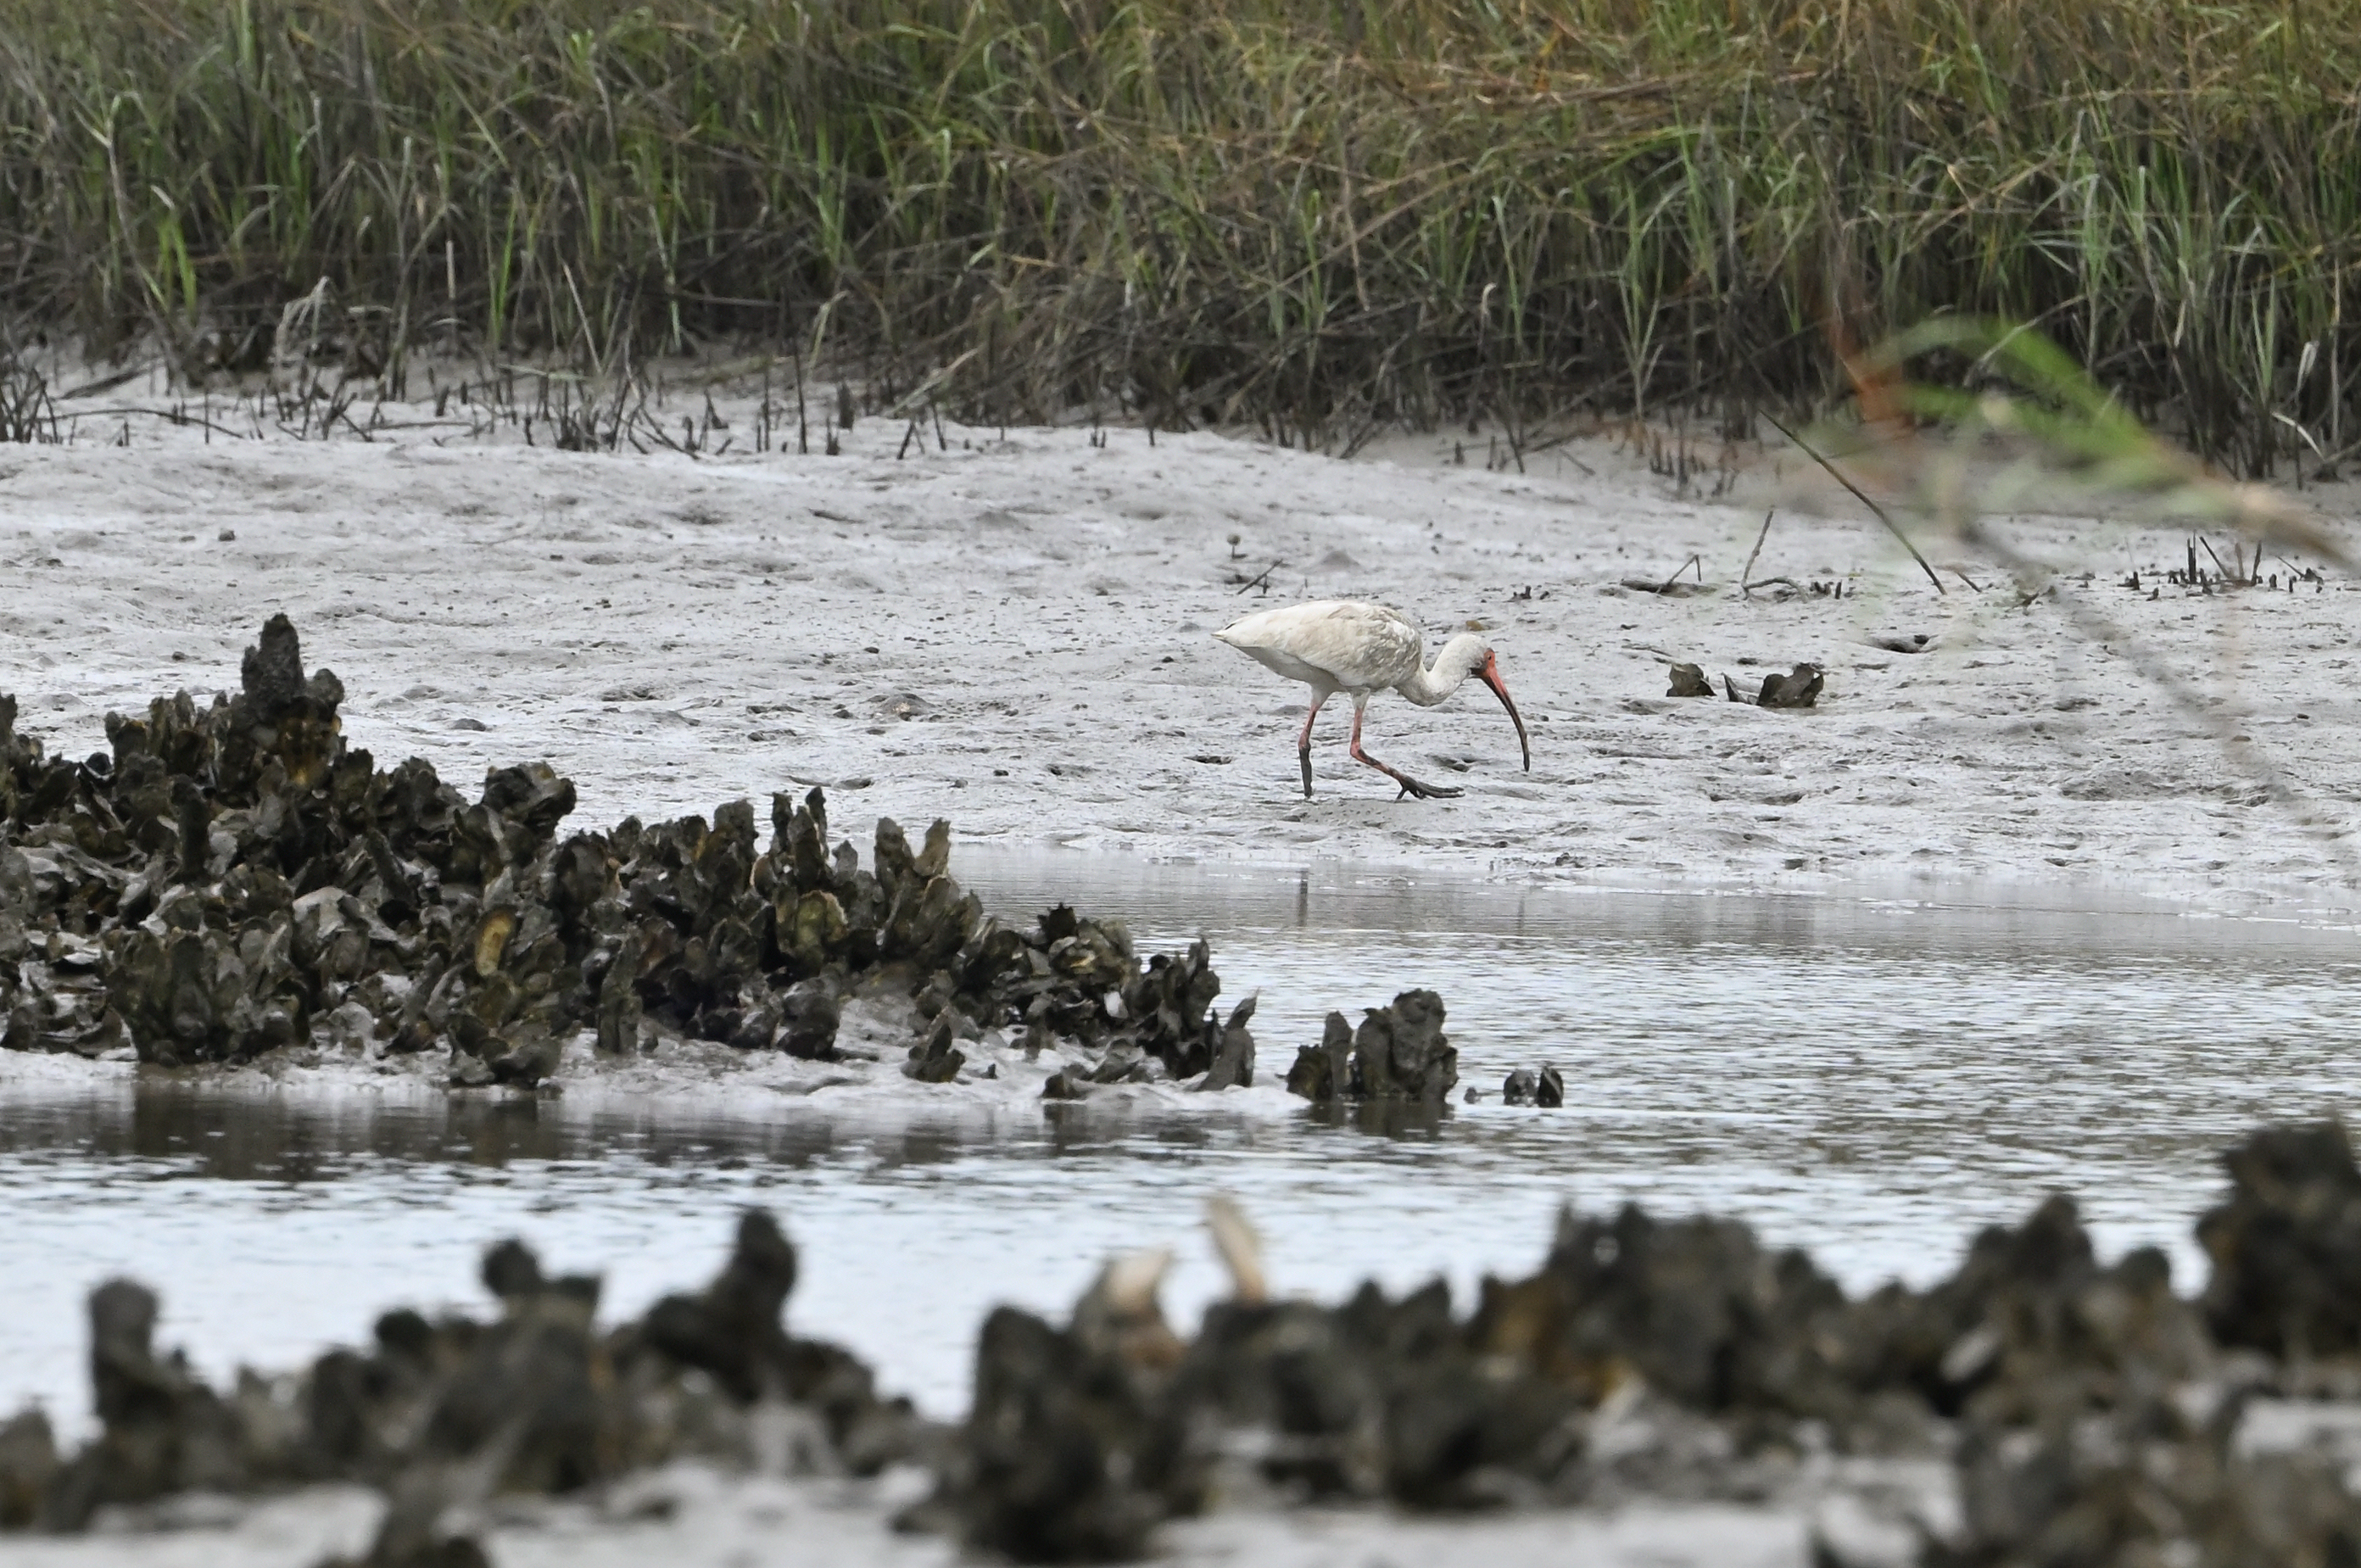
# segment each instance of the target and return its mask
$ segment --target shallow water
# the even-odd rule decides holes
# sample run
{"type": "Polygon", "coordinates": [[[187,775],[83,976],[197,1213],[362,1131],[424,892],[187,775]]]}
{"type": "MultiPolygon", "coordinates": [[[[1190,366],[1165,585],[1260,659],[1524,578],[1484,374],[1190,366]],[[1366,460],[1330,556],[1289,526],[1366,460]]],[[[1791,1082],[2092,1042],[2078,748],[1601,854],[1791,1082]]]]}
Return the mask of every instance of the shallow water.
{"type": "Polygon", "coordinates": [[[1329,867],[1304,872],[963,851],[957,870],[1005,916],[1065,899],[1092,913],[1126,912],[1143,951],[1208,936],[1230,1001],[1258,988],[1262,1070],[1277,1078],[1330,1006],[1359,1008],[1420,984],[1444,995],[1466,1083],[1488,1093],[1427,1124],[1328,1124],[1261,1096],[1249,1107],[961,1113],[954,1092],[918,1096],[910,1113],[764,1098],[744,1114],[694,1108],[284,1089],[235,1093],[167,1081],[0,1095],[0,1409],[36,1395],[70,1423],[85,1418],[81,1295],[101,1278],[126,1272],[162,1289],[165,1336],[217,1375],[242,1360],[286,1367],[325,1343],[359,1341],[384,1306],[479,1302],[474,1261],[489,1240],[521,1234],[556,1268],[603,1270],[612,1314],[704,1279],[719,1262],[736,1208],[770,1205],[803,1248],[795,1326],[850,1344],[936,1413],[962,1407],[974,1324],[995,1300],[1061,1310],[1110,1251],[1165,1242],[1179,1249],[1167,1305],[1186,1321],[1221,1285],[1198,1215],[1214,1190],[1237,1195],[1265,1234],[1278,1288],[1333,1296],[1371,1275],[1398,1288],[1442,1273],[1464,1294],[1482,1273],[1530,1270],[1562,1202],[1721,1212],[1813,1253],[1851,1288],[1943,1273],[1978,1225],[2017,1218],[2049,1190],[2075,1191],[2103,1248],[2163,1245],[2185,1290],[2202,1277],[2188,1226],[2218,1190],[2217,1150],[2257,1122],[2345,1112],[2356,1029],[2343,1003],[2361,966],[2350,928],[2289,921],[2186,917],[2133,900],[2054,895],[2048,907],[1958,893],[1766,896],[1521,889],[1329,867]],[[1502,1074],[1547,1060],[1565,1073],[1570,1103],[1551,1113],[1499,1104],[1502,1074]]]}

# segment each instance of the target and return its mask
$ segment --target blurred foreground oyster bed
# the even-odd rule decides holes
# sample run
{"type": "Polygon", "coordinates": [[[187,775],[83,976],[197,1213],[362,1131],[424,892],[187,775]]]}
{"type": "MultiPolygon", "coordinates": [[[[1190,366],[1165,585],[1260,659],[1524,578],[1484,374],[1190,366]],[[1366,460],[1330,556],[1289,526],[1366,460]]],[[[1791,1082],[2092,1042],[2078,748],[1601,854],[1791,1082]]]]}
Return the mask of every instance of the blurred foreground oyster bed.
{"type": "Polygon", "coordinates": [[[2261,1130],[2227,1157],[2234,1192],[2198,1225],[2214,1273],[2199,1300],[2175,1296],[2163,1254],[2146,1248],[2101,1266],[2070,1198],[2052,1197],[2019,1226],[1988,1228],[1951,1277],[1920,1292],[1895,1284],[1852,1301],[1801,1252],[1765,1249],[1744,1224],[1708,1217],[1661,1221],[1631,1205],[1609,1220],[1566,1212],[1541,1270],[1522,1281],[1486,1280],[1472,1315],[1456,1318],[1441,1282],[1396,1300],[1371,1284],[1337,1308],[1265,1298],[1259,1264],[1224,1245],[1240,1288],[1185,1345],[1166,1330],[1148,1291],[1114,1265],[1063,1329],[1005,1308],[983,1325],[972,1412],[919,1518],[1027,1562],[1137,1556],[1156,1522],[1234,1496],[1377,1499],[1435,1509],[1672,1498],[1792,1502],[1813,1508],[1816,1563],[1940,1565],[2340,1563],[2361,1560],[2361,1177],[2340,1126],[2261,1130]]]}
{"type": "Polygon", "coordinates": [[[151,1291],[128,1280],[109,1281],[90,1295],[91,1371],[101,1434],[71,1457],[60,1457],[49,1422],[36,1409],[0,1427],[0,1526],[76,1531],[103,1513],[191,1491],[247,1495],[324,1481],[359,1481],[382,1487],[389,1502],[369,1563],[421,1565],[482,1562],[459,1522],[496,1493],[570,1493],[679,1458],[865,1475],[919,1456],[929,1431],[904,1400],[880,1398],[868,1368],[845,1350],[787,1334],[780,1316],[796,1275],[796,1253],[768,1213],[743,1216],[730,1258],[707,1290],[662,1299],[642,1319],[602,1332],[593,1325],[601,1284],[596,1277],[545,1277],[533,1252],[511,1240],[486,1253],[481,1277],[502,1308],[491,1322],[395,1310],[379,1319],[370,1348],[330,1350],[299,1376],[269,1377],[247,1370],[230,1392],[207,1387],[179,1353],[159,1354],[150,1339],[160,1303],[151,1291]]]}
{"type": "Polygon", "coordinates": [[[1472,1313],[1457,1316],[1441,1283],[1394,1299],[1372,1284],[1338,1306],[1271,1298],[1255,1235],[1231,1203],[1214,1199],[1210,1224],[1234,1285],[1190,1341],[1167,1325],[1157,1299],[1169,1252],[1113,1259],[1063,1325],[1003,1307],[980,1330],[971,1413],[954,1428],[925,1423],[843,1350],[795,1338],[781,1324],[796,1255],[768,1214],[750,1211],[715,1282],[601,1333],[596,1277],[545,1278],[530,1251],[510,1241],[486,1254],[482,1277],[502,1306],[493,1321],[389,1311],[368,1351],[330,1350],[303,1372],[214,1390],[151,1343],[157,1298],[120,1279],[91,1295],[91,1367],[102,1434],[66,1456],[37,1409],[0,1426],[0,1527],[63,1530],[137,1523],[139,1507],[190,1489],[244,1495],[324,1480],[366,1481],[385,1492],[372,1568],[486,1563],[480,1523],[489,1498],[594,1491],[637,1469],[688,1457],[776,1474],[871,1475],[895,1464],[930,1468],[932,1492],[895,1522],[1025,1563],[1088,1562],[1146,1555],[1164,1520],[1213,1509],[1361,1501],[1433,1510],[1653,1500],[1743,1500],[1809,1511],[1820,1566],[2350,1564],[2361,1540],[2361,1176],[2341,1127],[2266,1128],[2228,1154],[2232,1195],[2198,1223],[2213,1274],[2197,1300],[2176,1297],[2153,1249],[2101,1266],[2068,1198],[1978,1237],[1954,1276],[1921,1292],[1894,1285],[1851,1301],[1801,1253],[1766,1250],[1741,1223],[1568,1214],[1534,1276],[1485,1284],[1472,1313]]]}
{"type": "Polygon", "coordinates": [[[51,757],[16,728],[16,699],[0,696],[0,1046],[95,1057],[127,1047],[148,1064],[235,1063],[291,1047],[446,1059],[453,1084],[534,1086],[555,1070],[568,1041],[588,1036],[602,1054],[631,1053],[666,1035],[832,1060],[846,997],[887,992],[913,1000],[919,1026],[904,1071],[928,1082],[953,1080],[985,1026],[1014,1029],[1028,1049],[1060,1042],[1088,1054],[1087,1083],[1207,1075],[1204,1088],[1252,1083],[1251,1000],[1223,1022],[1211,1009],[1220,986],[1203,943],[1141,964],[1122,925],[1057,909],[1026,930],[992,921],[949,874],[950,826],[938,820],[915,850],[898,824],[879,820],[868,869],[849,840],[831,847],[823,795],[774,795],[767,850],[747,801],[669,822],[557,836],[576,791],[543,763],[493,769],[472,805],[418,758],[385,771],[341,737],[335,674],[303,672],[295,629],[278,615],[246,655],[240,691],[201,707],[186,692],[152,702],[145,718],[107,717],[111,750],[81,762],[51,757]]]}

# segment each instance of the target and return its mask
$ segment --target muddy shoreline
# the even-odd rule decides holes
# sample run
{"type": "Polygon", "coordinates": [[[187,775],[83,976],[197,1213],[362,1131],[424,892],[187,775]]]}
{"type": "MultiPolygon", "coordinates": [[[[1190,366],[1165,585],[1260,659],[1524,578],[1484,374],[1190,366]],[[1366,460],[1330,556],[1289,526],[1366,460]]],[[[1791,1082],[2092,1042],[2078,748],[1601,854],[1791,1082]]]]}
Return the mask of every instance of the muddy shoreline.
{"type": "MultiPolygon", "coordinates": [[[[2305,819],[2340,823],[2361,751],[2347,670],[2357,602],[2334,571],[2291,593],[2174,586],[2189,538],[2127,521],[2026,515],[1991,524],[2124,634],[2093,643],[2061,598],[1933,588],[1853,501],[1764,448],[1731,447],[1690,479],[1651,472],[1650,447],[1602,433],[1533,456],[1525,474],[1455,464],[1451,438],[1386,440],[1351,462],[1208,434],[946,429],[947,444],[901,450],[900,429],[864,419],[839,455],[588,455],[390,428],[371,441],[227,440],[148,421],[125,446],[23,447],[1,458],[14,536],[0,546],[0,648],[34,728],[75,756],[104,746],[103,713],[137,710],[159,691],[229,685],[256,621],[280,609],[347,683],[346,735],[383,758],[424,755],[455,779],[537,757],[575,781],[587,821],[654,820],[821,784],[845,820],[954,821],[965,840],[1262,861],[1326,858],[1607,886],[1823,887],[1985,882],[2031,890],[2161,894],[2206,910],[2353,908],[2350,869],[2305,819]],[[1373,750],[1469,789],[1460,801],[1402,802],[1344,755],[1341,725],[1314,736],[1315,798],[1301,799],[1291,743],[1302,695],[1211,638],[1244,609],[1323,596],[1393,602],[1440,638],[1481,620],[1533,730],[1533,773],[1522,774],[1500,717],[1466,700],[1424,712],[1382,698],[1371,711],[1373,750]],[[1665,696],[1672,662],[1741,681],[1808,660],[1828,674],[1815,708],[1787,712],[1665,696]],[[2280,771],[2303,806],[2259,795],[2219,737],[2147,678],[2158,668],[2193,688],[2280,771]],[[1779,511],[1753,575],[1846,585],[1843,597],[1733,587],[1770,505],[1779,511]],[[1626,577],[1661,583],[1695,554],[1711,587],[1674,597],[1624,587],[1626,577]]],[[[2349,486],[2304,493],[2332,526],[2356,511],[2349,486]]],[[[743,426],[755,394],[719,383],[715,406],[743,426]]],[[[1934,559],[1985,576],[1959,545],[1931,538],[1934,559]]]]}

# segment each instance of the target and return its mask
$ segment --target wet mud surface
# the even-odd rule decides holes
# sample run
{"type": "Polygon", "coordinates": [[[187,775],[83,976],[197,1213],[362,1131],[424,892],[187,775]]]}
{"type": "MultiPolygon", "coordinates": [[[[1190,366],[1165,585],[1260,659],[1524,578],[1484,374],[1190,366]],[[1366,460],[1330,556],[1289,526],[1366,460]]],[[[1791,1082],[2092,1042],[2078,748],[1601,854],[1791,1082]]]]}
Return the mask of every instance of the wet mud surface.
{"type": "MultiPolygon", "coordinates": [[[[1206,434],[950,429],[948,448],[900,449],[898,426],[863,420],[840,456],[591,456],[389,429],[375,442],[224,441],[136,423],[130,447],[22,448],[0,462],[12,512],[0,549],[0,652],[55,745],[77,756],[106,744],[100,718],[181,685],[227,685],[258,619],[281,609],[347,685],[347,736],[385,759],[424,754],[450,779],[539,758],[576,782],[587,821],[657,820],[822,784],[842,821],[951,819],[963,839],[1253,860],[1334,856],[1496,875],[1649,883],[1823,884],[1906,872],[2088,885],[2153,883],[2217,908],[2306,898],[2350,904],[2351,866],[2224,752],[2219,728],[2180,708],[2146,676],[2155,667],[2200,690],[2334,827],[2361,755],[2348,668],[2357,603],[2335,573],[2294,593],[2153,590],[2190,544],[2183,532],[2039,515],[1993,524],[2123,630],[2093,641],[2062,601],[1932,587],[1850,497],[1794,493],[1799,466],[1750,446],[1727,455],[1739,488],[1716,499],[1650,471],[1645,452],[1587,438],[1505,473],[1454,465],[1451,436],[1379,443],[1382,460],[1342,461],[1206,434]],[[1305,696],[1212,638],[1245,609],[1323,597],[1378,599],[1411,614],[1433,642],[1480,620],[1533,732],[1530,775],[1488,698],[1422,710],[1383,696],[1370,709],[1371,748],[1465,797],[1408,803],[1345,756],[1341,715],[1314,735],[1315,800],[1302,801],[1291,741],[1305,696]],[[1728,585],[1776,504],[1761,572],[1848,585],[1843,598],[1646,592],[1694,554],[1728,585]],[[1789,711],[1720,699],[1806,662],[1826,674],[1814,707],[1789,711]],[[1717,700],[1664,696],[1676,663],[1698,664],[1717,700]]],[[[2332,523],[2356,510],[2348,488],[2306,491],[2332,523]]],[[[712,396],[741,429],[753,400],[724,386],[712,396]]]]}

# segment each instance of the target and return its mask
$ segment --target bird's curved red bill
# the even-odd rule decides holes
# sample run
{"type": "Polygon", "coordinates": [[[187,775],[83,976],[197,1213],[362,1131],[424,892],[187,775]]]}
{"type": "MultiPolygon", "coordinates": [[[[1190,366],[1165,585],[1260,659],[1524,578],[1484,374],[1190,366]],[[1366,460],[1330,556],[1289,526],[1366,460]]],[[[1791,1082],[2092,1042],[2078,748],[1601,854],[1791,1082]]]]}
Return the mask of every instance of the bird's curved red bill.
{"type": "Polygon", "coordinates": [[[1479,677],[1492,689],[1506,708],[1519,734],[1524,771],[1531,772],[1531,751],[1527,729],[1498,669],[1496,658],[1488,652],[1479,677]]]}

